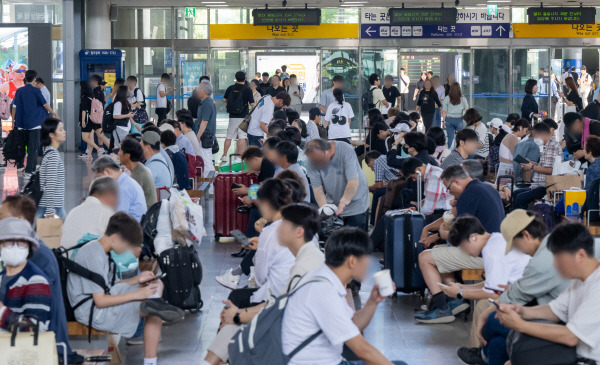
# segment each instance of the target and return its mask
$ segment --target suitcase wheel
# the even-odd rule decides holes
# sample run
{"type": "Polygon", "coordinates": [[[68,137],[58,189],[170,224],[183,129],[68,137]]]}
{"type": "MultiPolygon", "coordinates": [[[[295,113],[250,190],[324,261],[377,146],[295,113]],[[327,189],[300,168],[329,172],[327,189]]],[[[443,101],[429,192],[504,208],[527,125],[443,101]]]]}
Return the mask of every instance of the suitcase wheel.
{"type": "Polygon", "coordinates": [[[199,313],[201,309],[203,306],[203,302],[204,301],[200,300],[195,308],[190,308],[189,311],[190,313],[195,314],[199,313]]]}
{"type": "Polygon", "coordinates": [[[215,243],[219,243],[221,236],[221,234],[215,234],[215,243]]]}

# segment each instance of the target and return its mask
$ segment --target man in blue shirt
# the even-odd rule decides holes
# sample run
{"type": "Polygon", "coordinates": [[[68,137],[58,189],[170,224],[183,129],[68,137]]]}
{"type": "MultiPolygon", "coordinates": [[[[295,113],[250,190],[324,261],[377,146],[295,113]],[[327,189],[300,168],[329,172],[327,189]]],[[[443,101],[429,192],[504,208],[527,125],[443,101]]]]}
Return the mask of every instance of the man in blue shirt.
{"type": "Polygon", "coordinates": [[[119,185],[119,198],[116,211],[122,211],[130,215],[138,221],[141,221],[142,216],[146,213],[147,207],[143,189],[134,179],[121,171],[118,164],[110,156],[101,156],[92,164],[92,171],[95,173],[96,177],[109,176],[117,181],[119,185]]]}
{"type": "MultiPolygon", "coordinates": [[[[15,122],[15,125],[23,134],[27,143],[27,164],[25,171],[24,179],[28,180],[32,173],[36,171],[36,166],[38,154],[40,147],[41,125],[48,116],[49,112],[54,118],[59,118],[57,114],[51,108],[39,89],[33,85],[38,73],[32,69],[25,72],[25,85],[17,90],[13,102],[12,117],[15,122]]],[[[16,163],[18,171],[24,170],[24,158],[16,163]]]]}
{"type": "Polygon", "coordinates": [[[204,81],[199,84],[197,91],[197,94],[201,101],[197,115],[198,115],[197,124],[199,124],[199,129],[197,133],[197,137],[200,144],[200,154],[204,162],[203,177],[207,177],[210,171],[214,171],[214,166],[212,158],[212,145],[210,142],[211,138],[213,143],[217,143],[216,136],[216,120],[217,114],[216,107],[212,98],[213,88],[209,81],[204,81]]]}
{"type": "Polygon", "coordinates": [[[171,189],[173,180],[173,176],[167,164],[167,162],[162,155],[160,151],[160,135],[154,131],[147,131],[142,134],[142,139],[141,143],[146,161],[145,166],[149,168],[153,176],[154,184],[156,188],[166,187],[171,189]]]}

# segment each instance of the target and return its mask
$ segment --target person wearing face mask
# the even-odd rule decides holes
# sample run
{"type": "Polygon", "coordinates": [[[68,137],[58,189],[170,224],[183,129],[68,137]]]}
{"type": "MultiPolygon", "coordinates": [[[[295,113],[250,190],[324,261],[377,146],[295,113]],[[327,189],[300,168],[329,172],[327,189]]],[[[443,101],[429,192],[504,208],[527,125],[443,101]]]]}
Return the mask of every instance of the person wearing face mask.
{"type": "Polygon", "coordinates": [[[543,198],[546,194],[546,175],[551,175],[554,162],[556,157],[562,156],[562,150],[559,143],[554,140],[549,127],[544,123],[537,123],[532,130],[533,141],[537,144],[541,151],[539,163],[532,162],[520,164],[525,171],[532,171],[532,184],[530,188],[520,189],[514,191],[514,205],[515,209],[527,209],[529,203],[534,200],[543,198]]]}
{"type": "Polygon", "coordinates": [[[11,324],[21,316],[39,325],[40,333],[49,330],[51,316],[52,294],[48,279],[41,269],[28,260],[32,257],[39,247],[38,241],[31,225],[25,220],[13,217],[0,220],[0,258],[6,267],[0,274],[0,329],[8,330],[11,324]]]}
{"type": "Polygon", "coordinates": [[[513,171],[513,165],[514,151],[520,139],[526,135],[530,127],[530,123],[526,119],[522,118],[513,123],[511,133],[506,135],[501,142],[499,150],[499,166],[497,171],[499,175],[510,175],[513,171]]]}

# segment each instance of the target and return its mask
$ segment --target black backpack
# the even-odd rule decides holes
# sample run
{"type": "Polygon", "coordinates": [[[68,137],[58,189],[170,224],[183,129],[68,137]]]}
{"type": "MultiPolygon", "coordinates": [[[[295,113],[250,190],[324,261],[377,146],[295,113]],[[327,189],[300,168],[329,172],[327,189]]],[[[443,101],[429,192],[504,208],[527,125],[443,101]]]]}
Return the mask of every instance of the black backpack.
{"type": "Polygon", "coordinates": [[[141,91],[143,99],[140,106],[142,109],[146,109],[145,95],[141,89],[137,88],[135,88],[133,92],[134,96],[136,97],[136,101],[140,102],[137,99],[137,92],[138,90],[141,91]]]}
{"type": "Polygon", "coordinates": [[[115,130],[116,126],[115,120],[113,114],[114,107],[114,103],[110,103],[104,110],[103,118],[102,123],[102,128],[104,133],[111,133],[115,130]]]}
{"type": "MultiPolygon", "coordinates": [[[[33,172],[29,181],[22,190],[21,194],[30,197],[35,203],[37,207],[43,195],[43,191],[40,184],[40,170],[33,172]]],[[[47,151],[42,155],[44,156],[50,151],[47,151]]]]}
{"type": "Polygon", "coordinates": [[[2,152],[7,166],[9,161],[13,161],[13,163],[16,167],[18,161],[22,161],[26,154],[26,142],[24,133],[16,128],[10,131],[4,143],[4,146],[2,152]]]}
{"type": "Polygon", "coordinates": [[[145,257],[154,258],[156,257],[155,252],[154,240],[157,234],[157,228],[158,219],[162,202],[159,201],[151,206],[150,207],[143,216],[140,223],[143,231],[143,243],[142,252],[140,256],[140,259],[145,257]]]}
{"type": "Polygon", "coordinates": [[[363,112],[365,113],[369,110],[374,108],[376,106],[373,102],[373,89],[368,89],[362,96],[362,104],[363,112]]]}
{"type": "Polygon", "coordinates": [[[233,88],[227,99],[226,111],[230,114],[235,114],[239,115],[243,113],[246,106],[244,102],[243,93],[245,88],[237,89],[233,88]]]}
{"type": "Polygon", "coordinates": [[[200,101],[197,97],[196,94],[196,90],[194,90],[191,95],[188,99],[187,103],[188,109],[190,112],[193,118],[196,119],[197,117],[197,112],[200,105],[200,101]]]}

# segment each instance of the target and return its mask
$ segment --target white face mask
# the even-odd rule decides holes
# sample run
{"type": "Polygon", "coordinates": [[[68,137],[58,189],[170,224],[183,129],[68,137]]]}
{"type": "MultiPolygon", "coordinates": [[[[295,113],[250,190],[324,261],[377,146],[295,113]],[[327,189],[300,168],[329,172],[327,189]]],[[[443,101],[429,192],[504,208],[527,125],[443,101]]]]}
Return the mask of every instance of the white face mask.
{"type": "Polygon", "coordinates": [[[393,138],[394,136],[394,141],[396,141],[402,136],[399,134],[394,134],[393,138]]]}
{"type": "Polygon", "coordinates": [[[539,146],[543,146],[544,144],[544,143],[543,139],[539,138],[534,138],[534,143],[535,143],[539,146]]]}
{"type": "Polygon", "coordinates": [[[21,247],[17,245],[12,246],[3,248],[0,252],[0,258],[6,265],[11,266],[18,266],[22,264],[27,259],[29,252],[28,248],[21,247]]]}

